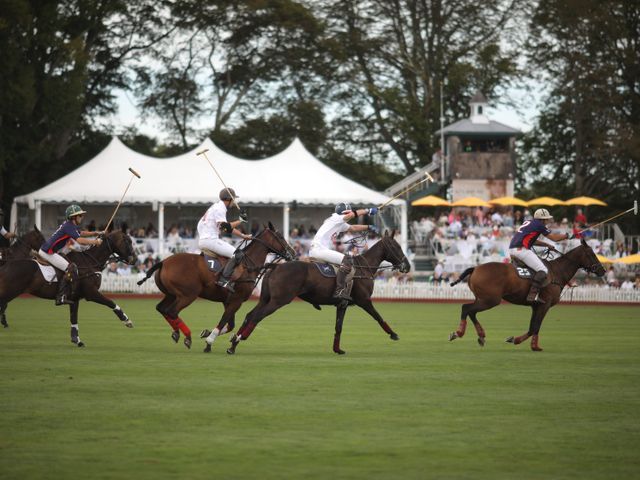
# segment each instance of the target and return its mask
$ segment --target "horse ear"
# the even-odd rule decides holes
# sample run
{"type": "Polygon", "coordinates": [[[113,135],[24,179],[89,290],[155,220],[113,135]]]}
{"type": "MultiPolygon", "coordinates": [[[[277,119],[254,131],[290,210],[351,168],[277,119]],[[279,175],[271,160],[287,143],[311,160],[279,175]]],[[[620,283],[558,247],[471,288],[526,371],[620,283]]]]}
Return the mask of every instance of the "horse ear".
{"type": "Polygon", "coordinates": [[[40,231],[36,225],[34,223],[34,230],[38,232],[40,231]]]}
{"type": "Polygon", "coordinates": [[[581,237],[581,240],[580,238],[581,245],[588,246],[584,238],[585,237],[581,237]]]}
{"type": "Polygon", "coordinates": [[[271,222],[270,220],[268,223],[268,225],[269,229],[273,231],[275,231],[275,229],[272,223],[271,222]]]}

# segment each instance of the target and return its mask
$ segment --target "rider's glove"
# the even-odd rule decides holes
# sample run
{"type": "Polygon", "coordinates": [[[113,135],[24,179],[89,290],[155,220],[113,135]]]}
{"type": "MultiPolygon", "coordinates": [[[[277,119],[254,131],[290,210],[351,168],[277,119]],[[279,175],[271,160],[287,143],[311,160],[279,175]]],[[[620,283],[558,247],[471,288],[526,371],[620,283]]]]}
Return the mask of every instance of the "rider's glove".
{"type": "Polygon", "coordinates": [[[376,207],[372,207],[370,208],[369,208],[367,213],[372,216],[377,214],[379,209],[376,207]]]}
{"type": "Polygon", "coordinates": [[[378,228],[374,225],[368,225],[368,231],[374,233],[378,234],[378,228]]]}
{"type": "Polygon", "coordinates": [[[241,210],[239,215],[239,219],[243,222],[247,222],[248,220],[248,214],[245,210],[241,210]]]}

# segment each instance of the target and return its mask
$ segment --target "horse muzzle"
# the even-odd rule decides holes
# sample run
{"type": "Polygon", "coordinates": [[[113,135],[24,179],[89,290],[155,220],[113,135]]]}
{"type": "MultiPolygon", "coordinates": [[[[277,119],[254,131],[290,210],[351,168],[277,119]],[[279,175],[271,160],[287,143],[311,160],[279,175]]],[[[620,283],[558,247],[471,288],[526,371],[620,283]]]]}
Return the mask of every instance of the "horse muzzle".
{"type": "Polygon", "coordinates": [[[405,257],[403,260],[402,264],[400,265],[399,270],[402,273],[407,273],[410,271],[411,267],[409,262],[407,258],[405,257]]]}

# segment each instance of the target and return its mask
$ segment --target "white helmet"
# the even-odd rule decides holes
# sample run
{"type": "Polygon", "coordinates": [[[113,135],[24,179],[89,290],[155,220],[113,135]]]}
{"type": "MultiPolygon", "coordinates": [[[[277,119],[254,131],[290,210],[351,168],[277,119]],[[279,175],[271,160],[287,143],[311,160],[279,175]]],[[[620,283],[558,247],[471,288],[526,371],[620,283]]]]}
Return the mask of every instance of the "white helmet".
{"type": "Polygon", "coordinates": [[[548,210],[544,208],[540,208],[535,211],[534,216],[535,219],[547,220],[548,219],[553,219],[548,210]]]}

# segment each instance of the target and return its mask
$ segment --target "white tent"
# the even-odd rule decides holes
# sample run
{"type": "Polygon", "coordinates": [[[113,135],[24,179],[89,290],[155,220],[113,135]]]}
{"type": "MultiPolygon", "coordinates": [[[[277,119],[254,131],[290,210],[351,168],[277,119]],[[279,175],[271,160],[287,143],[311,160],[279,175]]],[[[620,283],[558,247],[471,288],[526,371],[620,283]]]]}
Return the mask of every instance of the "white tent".
{"type": "MultiPolygon", "coordinates": [[[[129,204],[151,204],[158,213],[158,230],[162,236],[164,228],[164,204],[208,204],[217,200],[217,195],[222,186],[215,173],[204,157],[195,153],[208,149],[207,156],[227,186],[233,187],[240,195],[240,205],[283,205],[283,230],[286,236],[289,230],[289,206],[294,199],[300,205],[325,206],[345,201],[358,205],[379,205],[388,201],[389,197],[367,188],[336,173],[314,157],[297,138],[284,152],[263,160],[242,160],[225,153],[208,139],[192,151],[176,157],[162,159],[148,156],[135,152],[114,137],[107,147],[92,159],[67,175],[38,190],[14,199],[11,224],[16,224],[17,204],[27,204],[30,209],[35,210],[35,224],[41,226],[41,205],[49,203],[116,204],[120,199],[131,176],[129,166],[141,174],[141,179],[134,178],[125,200],[129,204]]],[[[406,202],[394,199],[393,205],[400,207],[401,243],[406,251],[406,202]]]]}

